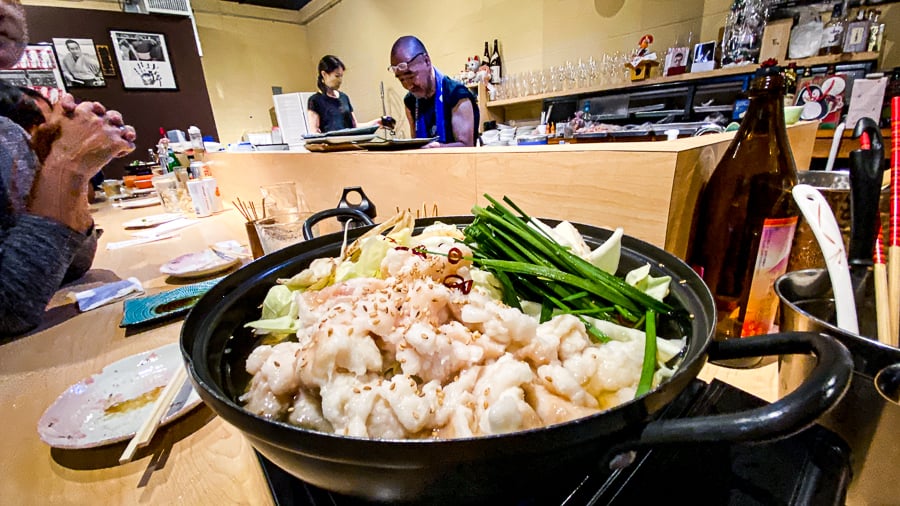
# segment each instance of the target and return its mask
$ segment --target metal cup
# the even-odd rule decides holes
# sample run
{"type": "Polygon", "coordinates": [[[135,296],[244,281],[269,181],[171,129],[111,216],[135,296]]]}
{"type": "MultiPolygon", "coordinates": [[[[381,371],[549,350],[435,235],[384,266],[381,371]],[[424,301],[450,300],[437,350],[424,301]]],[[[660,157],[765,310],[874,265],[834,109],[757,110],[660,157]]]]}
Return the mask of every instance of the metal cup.
{"type": "MultiPolygon", "coordinates": [[[[851,200],[849,171],[844,170],[836,171],[820,171],[808,170],[798,172],[799,183],[813,186],[821,192],[832,209],[841,232],[845,251],[849,251],[849,246],[851,226],[851,200]]],[[[825,261],[814,235],[805,220],[801,217],[798,223],[787,268],[788,272],[814,268],[825,268],[825,261]]],[[[879,205],[883,226],[887,226],[889,214],[889,187],[883,187],[879,205]]]]}
{"type": "MultiPolygon", "coordinates": [[[[900,496],[900,483],[895,476],[896,463],[900,457],[900,431],[900,406],[886,393],[888,384],[900,362],[900,349],[885,345],[875,340],[839,329],[835,324],[834,306],[830,280],[826,271],[820,268],[786,273],[775,282],[775,290],[780,300],[780,331],[811,331],[825,333],[837,339],[848,348],[853,357],[854,369],[849,390],[837,405],[817,422],[841,436],[851,448],[851,463],[853,478],[848,491],[847,504],[895,504],[900,496]]],[[[816,361],[812,355],[786,355],[779,358],[779,392],[782,397],[792,391],[808,376],[816,361]]],[[[872,300],[866,300],[864,304],[873,304],[872,300]]]]}

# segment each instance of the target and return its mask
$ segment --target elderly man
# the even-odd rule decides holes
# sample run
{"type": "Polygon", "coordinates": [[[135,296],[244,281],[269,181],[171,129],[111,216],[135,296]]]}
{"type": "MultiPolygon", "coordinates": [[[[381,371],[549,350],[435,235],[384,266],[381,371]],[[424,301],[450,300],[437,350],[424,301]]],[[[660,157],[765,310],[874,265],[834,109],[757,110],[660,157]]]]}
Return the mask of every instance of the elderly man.
{"type": "Polygon", "coordinates": [[[390,70],[397,78],[403,87],[409,92],[404,99],[408,121],[417,138],[437,137],[437,141],[429,144],[425,147],[455,147],[474,146],[478,130],[479,116],[475,97],[464,85],[441,74],[437,68],[433,67],[430,57],[422,42],[414,36],[402,36],[392,45],[390,70]]]}
{"type": "MultiPolygon", "coordinates": [[[[96,237],[88,202],[88,179],[114,158],[125,155],[134,149],[135,130],[124,123],[121,115],[96,102],[86,101],[76,104],[72,95],[64,94],[56,104],[34,103],[43,119],[29,124],[32,131],[27,131],[7,117],[0,117],[0,338],[23,333],[39,324],[48,301],[59,288],[70,269],[74,267],[82,271],[90,266],[96,244],[96,237]]],[[[27,30],[24,11],[18,1],[0,0],[0,68],[8,68],[17,62],[27,44],[27,30]]]]}

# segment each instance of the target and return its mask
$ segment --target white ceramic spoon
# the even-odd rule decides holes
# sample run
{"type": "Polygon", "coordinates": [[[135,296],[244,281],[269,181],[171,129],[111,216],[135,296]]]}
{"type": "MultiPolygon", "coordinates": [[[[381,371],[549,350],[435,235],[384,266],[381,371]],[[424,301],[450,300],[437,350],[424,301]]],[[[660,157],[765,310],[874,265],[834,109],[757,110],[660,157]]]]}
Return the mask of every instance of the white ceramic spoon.
{"type": "Polygon", "coordinates": [[[814,187],[804,184],[798,184],[791,189],[793,196],[816,238],[822,252],[833,288],[838,327],[854,334],[859,334],[857,314],[847,259],[840,230],[830,207],[822,194],[814,187]]]}

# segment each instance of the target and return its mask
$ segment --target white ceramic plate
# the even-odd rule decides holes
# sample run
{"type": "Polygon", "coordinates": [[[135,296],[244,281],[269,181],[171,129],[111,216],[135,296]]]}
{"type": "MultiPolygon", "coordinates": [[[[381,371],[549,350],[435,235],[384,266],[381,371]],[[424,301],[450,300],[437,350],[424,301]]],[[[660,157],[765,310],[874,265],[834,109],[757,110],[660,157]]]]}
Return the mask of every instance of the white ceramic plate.
{"type": "Polygon", "coordinates": [[[121,203],[120,207],[123,209],[131,209],[147,207],[157,205],[161,205],[161,200],[157,197],[150,197],[146,198],[143,198],[126,201],[121,203]]]}
{"type": "Polygon", "coordinates": [[[182,255],[171,260],[160,267],[160,272],[171,276],[188,278],[193,277],[201,277],[217,273],[228,269],[240,263],[240,258],[230,256],[225,253],[219,254],[209,249],[204,251],[182,255]]]}
{"type": "Polygon", "coordinates": [[[128,229],[137,228],[146,228],[155,226],[173,221],[182,217],[183,215],[179,213],[162,213],[164,214],[153,215],[141,218],[134,219],[123,223],[124,228],[128,229]]]}
{"type": "MultiPolygon", "coordinates": [[[[101,446],[131,439],[152,409],[154,402],[178,367],[184,367],[178,342],[149,351],[133,355],[108,365],[100,372],[82,380],[68,388],[45,412],[39,421],[37,427],[40,438],[51,447],[69,449],[83,449],[101,446]]],[[[201,400],[188,381],[178,394],[161,421],[161,426],[172,422],[200,404],[201,400]]]]}

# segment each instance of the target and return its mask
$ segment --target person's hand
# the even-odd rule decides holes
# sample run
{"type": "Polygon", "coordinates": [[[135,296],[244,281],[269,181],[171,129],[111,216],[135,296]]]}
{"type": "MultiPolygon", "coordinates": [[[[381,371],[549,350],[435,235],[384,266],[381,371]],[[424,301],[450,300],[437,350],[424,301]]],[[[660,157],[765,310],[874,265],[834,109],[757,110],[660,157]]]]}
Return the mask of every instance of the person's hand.
{"type": "Polygon", "coordinates": [[[97,102],[87,101],[73,106],[74,100],[69,96],[60,100],[47,122],[39,127],[36,137],[43,131],[49,131],[54,133],[50,151],[45,164],[45,169],[59,161],[65,162],[68,168],[88,177],[93,176],[114,158],[123,156],[134,150],[135,132],[133,128],[124,124],[121,114],[116,111],[107,111],[103,105],[97,102]]]}
{"type": "Polygon", "coordinates": [[[384,116],[374,121],[381,127],[391,130],[396,127],[396,121],[393,117],[389,116],[384,116]]]}
{"type": "Polygon", "coordinates": [[[435,140],[421,147],[421,149],[439,148],[442,147],[441,143],[435,140]]]}
{"type": "Polygon", "coordinates": [[[37,128],[32,140],[38,143],[48,143],[49,151],[35,180],[28,208],[30,212],[58,221],[77,231],[87,231],[91,223],[87,197],[88,188],[87,181],[115,157],[123,156],[133,151],[136,134],[133,128],[124,124],[121,114],[116,111],[108,111],[101,103],[88,101],[75,105],[73,98],[66,93],[54,107],[46,122],[37,128]]]}

